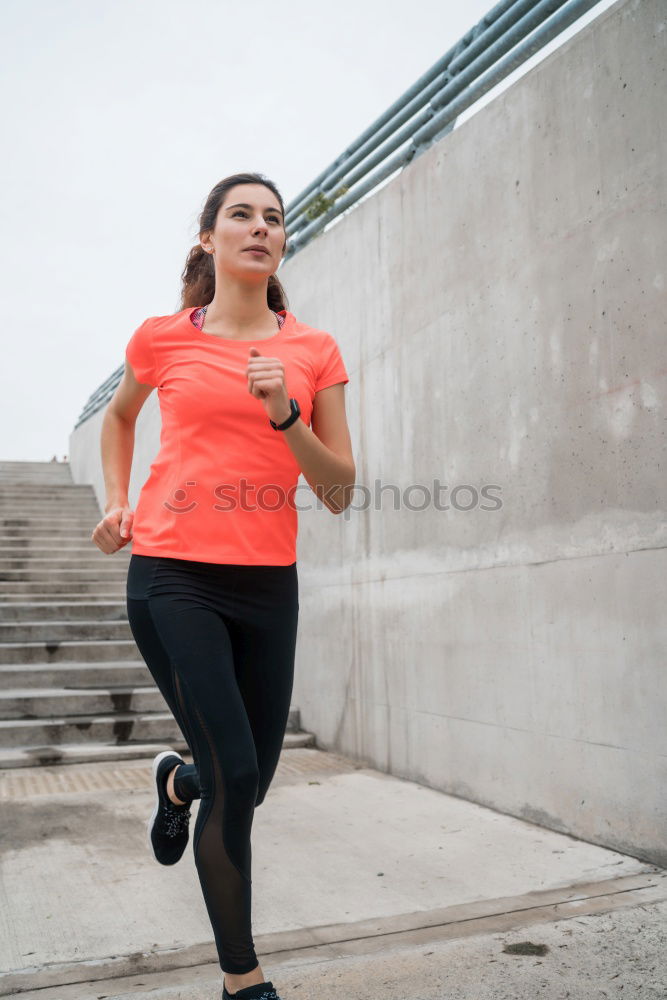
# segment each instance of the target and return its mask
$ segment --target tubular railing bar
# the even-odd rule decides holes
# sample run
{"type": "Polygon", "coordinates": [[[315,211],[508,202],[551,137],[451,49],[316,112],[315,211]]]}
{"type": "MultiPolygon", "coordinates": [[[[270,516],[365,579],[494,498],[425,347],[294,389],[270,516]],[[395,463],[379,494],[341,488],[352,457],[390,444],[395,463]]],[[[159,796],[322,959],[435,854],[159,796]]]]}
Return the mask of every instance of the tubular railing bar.
{"type": "Polygon", "coordinates": [[[378,133],[390,134],[392,125],[401,124],[428,100],[431,85],[438,89],[439,84],[436,79],[445,71],[451,60],[481,31],[482,33],[515,4],[516,0],[502,0],[471,29],[376,120],[287,206],[285,221],[287,226],[301,214],[301,208],[312,200],[313,195],[317,193],[321,184],[336,171],[342,168],[352,160],[356,163],[358,152],[378,137],[378,133]]]}
{"type": "MultiPolygon", "coordinates": [[[[434,115],[415,132],[409,134],[406,128],[385,147],[392,148],[411,139],[409,148],[388,161],[365,181],[338,199],[331,208],[298,232],[298,236],[290,245],[284,259],[288,259],[334,219],[389,176],[409,163],[415,155],[424,151],[447,124],[459,115],[518,66],[600,1],[598,0],[543,0],[533,11],[516,24],[514,29],[471,65],[462,76],[470,76],[490,60],[490,52],[507,51],[507,42],[516,36],[526,24],[533,22],[541,12],[543,20],[547,15],[545,9],[566,6],[547,23],[496,65],[472,86],[434,115]]],[[[354,173],[349,177],[350,183],[367,172],[368,166],[354,173]]],[[[371,166],[382,159],[378,152],[370,161],[371,166]]],[[[453,83],[458,86],[461,81],[458,77],[453,83]]]]}
{"type": "Polygon", "coordinates": [[[88,400],[88,403],[94,402],[99,394],[103,394],[108,387],[109,383],[114,379],[116,375],[116,370],[115,372],[104,381],[91,395],[88,400]]]}
{"type": "Polygon", "coordinates": [[[90,395],[80,414],[74,426],[74,430],[91,415],[99,409],[101,405],[111,397],[123,374],[124,365],[121,365],[90,395]]]}
{"type": "Polygon", "coordinates": [[[91,395],[90,400],[94,399],[96,394],[102,391],[106,388],[108,382],[114,377],[115,373],[108,377],[106,381],[101,384],[95,392],[91,395]]]}
{"type": "MultiPolygon", "coordinates": [[[[570,0],[565,5],[561,2],[555,5],[561,9],[548,15],[550,19],[540,30],[536,31],[520,46],[481,79],[475,89],[477,99],[489,90],[536,52],[597,4],[601,0],[570,0]]],[[[414,134],[418,145],[430,140],[442,125],[448,121],[451,114],[450,109],[444,107],[426,127],[414,134]]],[[[524,22],[530,22],[534,15],[528,14],[517,24],[517,28],[524,22]]],[[[546,8],[550,5],[546,2],[542,5],[546,8]]],[[[460,114],[463,109],[459,109],[456,114],[460,114]]]]}

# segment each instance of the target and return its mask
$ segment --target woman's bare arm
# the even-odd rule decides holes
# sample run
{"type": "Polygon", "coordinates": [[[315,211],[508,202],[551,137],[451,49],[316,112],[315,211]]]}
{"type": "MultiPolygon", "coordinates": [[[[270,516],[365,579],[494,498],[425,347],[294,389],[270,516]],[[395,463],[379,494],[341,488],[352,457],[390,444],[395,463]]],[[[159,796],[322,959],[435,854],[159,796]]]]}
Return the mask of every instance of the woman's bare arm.
{"type": "Polygon", "coordinates": [[[315,393],[311,418],[312,431],[301,419],[282,432],[294,455],[305,478],[313,490],[332,513],[340,513],[351,503],[356,472],[345,409],[344,383],[337,383],[315,393]]]}
{"type": "Polygon", "coordinates": [[[107,407],[103,418],[100,439],[101,455],[106,494],[105,515],[92,532],[91,539],[105,553],[110,554],[128,543],[131,539],[132,512],[129,506],[128,491],[134,447],[135,424],[138,414],[154,387],[137,381],[130,365],[126,360],[124,373],[107,407]]]}

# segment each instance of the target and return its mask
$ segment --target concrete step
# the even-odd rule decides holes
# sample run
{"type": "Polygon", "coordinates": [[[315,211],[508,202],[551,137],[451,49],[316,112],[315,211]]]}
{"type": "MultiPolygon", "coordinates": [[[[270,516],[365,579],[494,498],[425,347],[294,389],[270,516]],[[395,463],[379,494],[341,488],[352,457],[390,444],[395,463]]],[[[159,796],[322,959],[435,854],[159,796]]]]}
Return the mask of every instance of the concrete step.
{"type": "Polygon", "coordinates": [[[69,503],[54,502],[50,504],[46,503],[40,508],[18,502],[14,505],[0,505],[0,527],[23,526],[26,531],[31,531],[32,526],[45,527],[50,520],[56,525],[64,525],[68,523],[77,530],[85,528],[92,521],[94,526],[104,515],[98,505],[92,502],[84,507],[72,508],[69,503]]]}
{"type": "Polygon", "coordinates": [[[52,664],[41,662],[26,664],[0,664],[0,691],[6,691],[16,688],[56,688],[89,689],[99,687],[106,688],[122,686],[143,686],[153,683],[152,677],[144,661],[138,658],[134,660],[97,662],[67,662],[52,664]]]}
{"type": "Polygon", "coordinates": [[[0,518],[0,535],[5,545],[12,544],[14,539],[27,538],[33,539],[38,543],[59,545],[62,539],[69,537],[76,538],[79,545],[84,545],[90,542],[92,532],[97,523],[102,519],[103,513],[99,512],[94,518],[89,517],[73,519],[61,518],[47,518],[31,519],[18,516],[0,518]]]}
{"type": "Polygon", "coordinates": [[[179,727],[169,711],[157,712],[117,712],[101,715],[66,715],[44,719],[28,719],[0,720],[0,748],[42,745],[50,746],[68,743],[105,742],[168,742],[181,736],[179,727]]]}
{"type": "MultiPolygon", "coordinates": [[[[5,512],[0,515],[0,531],[4,535],[5,529],[14,528],[18,529],[25,533],[32,533],[38,530],[48,531],[51,525],[54,529],[61,528],[73,531],[85,531],[90,523],[90,515],[81,516],[68,513],[57,508],[49,514],[30,515],[18,512],[13,513],[5,512]]],[[[103,512],[98,509],[96,523],[103,518],[103,512]]]]}
{"type": "Polygon", "coordinates": [[[64,503],[68,505],[81,503],[86,504],[93,502],[98,505],[97,497],[90,487],[82,487],[78,485],[41,486],[31,486],[9,487],[0,483],[0,504],[36,504],[47,503],[51,504],[64,503]]]}
{"type": "Polygon", "coordinates": [[[189,750],[180,732],[178,736],[163,742],[126,743],[104,742],[97,742],[51,745],[38,745],[22,747],[0,747],[0,769],[5,769],[35,767],[54,764],[74,764],[90,762],[115,761],[145,758],[153,759],[157,754],[167,749],[172,749],[182,754],[189,750]]]}
{"type": "Polygon", "coordinates": [[[72,621],[38,620],[18,622],[0,623],[0,643],[24,643],[28,644],[37,643],[50,644],[64,640],[72,641],[87,640],[99,642],[103,641],[133,638],[126,614],[120,620],[78,620],[72,621]]]}
{"type": "MultiPolygon", "coordinates": [[[[115,711],[107,714],[63,715],[49,718],[0,720],[0,750],[33,746],[61,746],[65,744],[79,744],[89,742],[105,743],[120,742],[170,742],[175,739],[182,739],[182,735],[175,720],[169,711],[144,712],[115,711]]],[[[306,739],[312,734],[291,733],[299,739],[306,739]]],[[[309,745],[303,741],[296,745],[309,745]]]]}
{"type": "Polygon", "coordinates": [[[133,639],[123,640],[116,640],[96,642],[92,640],[58,640],[52,643],[37,642],[31,643],[10,642],[0,643],[0,664],[79,662],[84,661],[134,660],[137,655],[137,648],[133,639]]]}
{"type": "MultiPolygon", "coordinates": [[[[37,745],[18,747],[0,747],[0,769],[33,767],[54,764],[70,764],[103,761],[121,761],[131,759],[153,759],[156,754],[168,749],[173,749],[187,756],[189,749],[180,732],[165,742],[98,742],[45,745],[37,745]]],[[[316,746],[314,734],[302,731],[297,733],[286,732],[283,741],[283,750],[316,746]]]]}
{"type": "Polygon", "coordinates": [[[13,466],[0,465],[0,482],[15,487],[21,485],[61,485],[74,484],[68,462],[55,464],[50,468],[29,467],[24,464],[20,463],[13,466]]]}
{"type": "Polygon", "coordinates": [[[0,581],[0,603],[4,602],[8,603],[32,601],[46,601],[56,599],[93,601],[98,600],[112,601],[125,600],[126,587],[124,578],[110,583],[103,579],[99,581],[85,581],[81,583],[60,583],[56,581],[48,583],[41,581],[18,581],[12,582],[0,581]]]}
{"type": "Polygon", "coordinates": [[[21,524],[1,527],[1,538],[4,545],[29,545],[58,547],[71,541],[77,545],[83,545],[90,541],[92,530],[89,526],[90,522],[87,518],[85,523],[78,526],[67,520],[63,520],[56,525],[53,521],[46,523],[40,523],[37,527],[34,523],[29,527],[21,524]]]}
{"type": "Polygon", "coordinates": [[[0,572],[4,573],[23,569],[31,571],[63,571],[71,572],[77,569],[96,571],[105,569],[107,565],[114,568],[125,565],[129,560],[130,554],[126,548],[121,549],[114,553],[108,554],[103,552],[90,542],[88,549],[74,550],[73,554],[66,550],[49,556],[44,556],[38,553],[24,552],[11,557],[6,556],[0,553],[0,572]],[[82,553],[77,555],[77,551],[82,553]]]}
{"type": "Polygon", "coordinates": [[[0,570],[0,582],[38,582],[51,583],[59,581],[79,583],[88,582],[104,583],[125,580],[127,573],[127,566],[109,561],[108,565],[102,562],[98,567],[89,567],[79,568],[75,566],[70,568],[63,567],[50,569],[40,568],[4,569],[0,570]]]}
{"type": "Polygon", "coordinates": [[[80,716],[107,715],[113,713],[137,713],[170,712],[169,707],[158,688],[152,684],[143,686],[121,686],[113,688],[16,688],[0,692],[0,720],[30,719],[46,721],[53,717],[65,716],[69,717],[80,716]]]}
{"type": "Polygon", "coordinates": [[[24,516],[31,513],[43,517],[47,516],[51,512],[57,512],[60,517],[65,517],[71,513],[86,517],[92,509],[99,511],[100,507],[95,496],[46,496],[42,498],[19,496],[13,497],[0,495],[0,509],[5,517],[15,511],[24,516]]]}
{"type": "Polygon", "coordinates": [[[43,487],[49,488],[88,485],[74,483],[72,479],[65,476],[42,477],[28,474],[15,474],[13,475],[0,471],[0,485],[8,489],[17,489],[25,487],[32,489],[43,487]]]}
{"type": "Polygon", "coordinates": [[[62,622],[74,622],[92,620],[97,622],[106,621],[127,620],[127,608],[125,600],[92,601],[88,600],[72,601],[61,600],[28,602],[16,600],[12,602],[0,602],[0,623],[17,622],[51,621],[62,622]]]}
{"type": "Polygon", "coordinates": [[[2,460],[0,463],[0,474],[3,475],[11,473],[12,475],[33,473],[43,478],[50,476],[62,475],[67,477],[72,482],[70,462],[58,460],[54,461],[22,460],[2,460]]]}
{"type": "MultiPolygon", "coordinates": [[[[89,717],[123,713],[130,714],[171,713],[161,691],[153,683],[147,670],[145,675],[151,680],[151,684],[135,685],[120,685],[116,687],[70,688],[45,687],[15,688],[0,692],[0,720],[30,720],[48,723],[55,718],[89,717]]],[[[300,730],[300,711],[296,708],[290,708],[286,730],[295,733],[300,730]]]]}
{"type": "Polygon", "coordinates": [[[5,473],[10,470],[14,473],[19,472],[37,472],[41,475],[53,474],[61,472],[67,474],[71,479],[70,465],[69,460],[54,460],[0,460],[0,472],[5,473]]]}
{"type": "Polygon", "coordinates": [[[35,489],[43,486],[50,487],[56,487],[76,485],[82,484],[74,484],[71,480],[54,478],[49,480],[40,480],[39,477],[31,476],[20,476],[14,477],[5,475],[0,472],[0,486],[16,489],[26,488],[35,489]]]}
{"type": "MultiPolygon", "coordinates": [[[[91,540],[89,531],[88,538],[82,538],[74,539],[69,543],[63,540],[62,545],[60,539],[48,546],[34,541],[30,544],[17,545],[3,535],[3,543],[0,547],[0,558],[3,563],[9,563],[14,560],[28,560],[32,563],[44,562],[47,567],[61,561],[66,563],[92,561],[99,562],[110,561],[110,554],[105,553],[91,540]]],[[[119,559],[128,558],[131,553],[129,544],[111,554],[119,559]]]]}
{"type": "Polygon", "coordinates": [[[4,516],[9,516],[12,512],[17,511],[23,516],[32,513],[45,517],[53,510],[58,508],[60,516],[65,516],[71,513],[86,517],[90,511],[99,511],[99,505],[96,498],[92,495],[86,497],[58,498],[38,498],[4,497],[0,496],[0,513],[4,516]]]}
{"type": "Polygon", "coordinates": [[[111,556],[116,555],[120,561],[130,556],[132,539],[116,551],[110,554],[103,552],[91,538],[95,525],[89,522],[78,538],[51,535],[48,541],[44,538],[34,538],[28,543],[15,544],[14,540],[7,535],[6,530],[0,527],[0,535],[2,542],[0,549],[0,558],[10,569],[9,562],[18,559],[23,562],[29,560],[33,563],[39,560],[44,561],[44,567],[49,568],[48,563],[54,565],[58,561],[62,561],[70,565],[74,562],[94,560],[94,565],[107,563],[114,564],[111,556]]]}
{"type": "Polygon", "coordinates": [[[54,483],[44,482],[36,482],[18,485],[8,481],[0,481],[0,497],[8,497],[13,498],[23,496],[39,498],[46,495],[95,496],[93,485],[70,482],[54,483]]]}
{"type": "Polygon", "coordinates": [[[0,499],[4,498],[13,499],[24,496],[30,499],[38,500],[43,497],[58,496],[66,496],[76,499],[96,498],[95,490],[91,484],[86,484],[70,482],[40,482],[35,479],[21,483],[17,483],[7,479],[0,478],[0,499]]]}
{"type": "MultiPolygon", "coordinates": [[[[84,556],[88,554],[105,555],[95,544],[91,539],[92,529],[87,528],[77,535],[61,535],[56,537],[45,535],[39,537],[28,535],[10,537],[4,530],[0,538],[0,555],[7,558],[22,557],[28,554],[32,557],[48,558],[84,556]]],[[[117,551],[119,555],[128,552],[127,546],[117,551]]]]}

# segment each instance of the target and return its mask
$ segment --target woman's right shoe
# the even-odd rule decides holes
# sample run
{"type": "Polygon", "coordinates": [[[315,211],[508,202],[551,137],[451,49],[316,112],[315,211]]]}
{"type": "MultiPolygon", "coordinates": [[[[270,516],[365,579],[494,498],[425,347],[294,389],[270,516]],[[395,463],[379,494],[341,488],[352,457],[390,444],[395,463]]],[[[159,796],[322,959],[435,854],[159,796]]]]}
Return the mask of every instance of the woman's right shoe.
{"type": "Polygon", "coordinates": [[[271,980],[244,988],[232,994],[228,992],[223,981],[223,987],[222,1000],[254,1000],[281,1000],[274,988],[271,980]]]}
{"type": "Polygon", "coordinates": [[[183,758],[172,749],[158,753],[153,762],[153,773],[155,784],[155,805],[151,816],[147,822],[147,837],[148,845],[156,861],[164,865],[171,865],[180,860],[189,839],[188,827],[190,816],[190,802],[180,806],[170,801],[166,788],[166,780],[169,773],[176,765],[184,763],[183,758]]]}

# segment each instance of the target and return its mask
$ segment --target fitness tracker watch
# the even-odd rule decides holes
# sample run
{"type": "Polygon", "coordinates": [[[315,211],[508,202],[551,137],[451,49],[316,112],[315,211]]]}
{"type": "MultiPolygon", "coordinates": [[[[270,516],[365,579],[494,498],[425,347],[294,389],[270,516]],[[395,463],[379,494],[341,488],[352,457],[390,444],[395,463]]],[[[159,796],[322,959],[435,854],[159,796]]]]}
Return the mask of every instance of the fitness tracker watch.
{"type": "Polygon", "coordinates": [[[273,420],[269,420],[270,424],[276,431],[280,430],[281,431],[286,429],[292,425],[299,417],[301,412],[298,402],[295,398],[290,398],[291,414],[282,424],[276,424],[273,420]]]}

